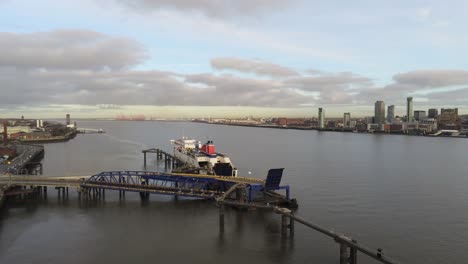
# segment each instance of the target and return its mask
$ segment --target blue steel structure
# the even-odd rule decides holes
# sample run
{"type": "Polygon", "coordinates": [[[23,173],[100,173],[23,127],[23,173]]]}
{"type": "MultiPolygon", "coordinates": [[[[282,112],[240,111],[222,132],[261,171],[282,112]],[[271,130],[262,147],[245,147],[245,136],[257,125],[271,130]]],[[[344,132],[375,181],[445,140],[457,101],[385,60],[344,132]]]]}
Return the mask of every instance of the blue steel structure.
{"type": "MultiPolygon", "coordinates": [[[[231,177],[219,177],[208,175],[175,174],[159,172],[137,171],[110,171],[101,173],[92,176],[85,180],[79,185],[83,188],[93,188],[137,192],[148,195],[150,193],[166,195],[173,195],[209,199],[215,199],[221,196],[230,188],[235,184],[238,184],[241,178],[231,177]]],[[[267,180],[263,183],[247,182],[243,183],[245,190],[248,194],[247,201],[251,203],[258,197],[262,197],[264,193],[282,189],[286,190],[286,198],[289,202],[289,186],[279,186],[282,177],[283,169],[271,169],[268,173],[267,180]]]]}
{"type": "Polygon", "coordinates": [[[249,202],[252,202],[255,198],[258,193],[272,192],[273,191],[280,190],[284,189],[286,192],[286,198],[289,202],[290,198],[290,188],[288,185],[284,186],[280,186],[281,179],[283,174],[284,168],[280,168],[278,169],[270,169],[268,173],[267,178],[264,185],[260,184],[251,184],[249,187],[249,202]]]}

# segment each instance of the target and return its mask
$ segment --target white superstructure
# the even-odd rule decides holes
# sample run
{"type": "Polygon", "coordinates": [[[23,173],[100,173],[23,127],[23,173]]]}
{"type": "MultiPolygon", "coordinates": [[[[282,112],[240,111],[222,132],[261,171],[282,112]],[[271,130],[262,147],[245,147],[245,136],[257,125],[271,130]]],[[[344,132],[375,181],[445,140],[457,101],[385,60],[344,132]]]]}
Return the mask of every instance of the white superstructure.
{"type": "Polygon", "coordinates": [[[230,158],[226,155],[215,152],[215,147],[212,141],[209,141],[202,145],[201,142],[193,139],[184,138],[170,141],[174,144],[174,156],[191,167],[200,170],[200,173],[213,174],[223,176],[237,176],[237,170],[231,162],[230,158]]]}

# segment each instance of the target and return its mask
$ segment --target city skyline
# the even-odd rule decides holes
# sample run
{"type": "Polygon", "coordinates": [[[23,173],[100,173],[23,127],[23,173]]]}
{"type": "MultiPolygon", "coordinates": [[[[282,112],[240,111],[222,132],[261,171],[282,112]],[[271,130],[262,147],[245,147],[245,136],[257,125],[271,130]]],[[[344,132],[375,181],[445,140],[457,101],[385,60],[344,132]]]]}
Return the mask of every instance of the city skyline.
{"type": "Polygon", "coordinates": [[[457,9],[435,1],[412,3],[401,1],[385,4],[370,1],[354,4],[332,1],[320,3],[299,0],[286,2],[277,0],[220,2],[214,1],[136,1],[132,4],[121,0],[67,2],[52,0],[40,1],[0,1],[0,48],[5,51],[0,56],[0,117],[41,114],[41,118],[56,118],[69,111],[76,117],[112,118],[120,114],[155,116],[165,118],[223,116],[311,116],[322,106],[330,117],[341,117],[345,111],[357,116],[372,116],[374,101],[381,100],[395,105],[399,116],[406,97],[413,97],[415,106],[423,109],[448,107],[460,109],[460,115],[468,112],[468,55],[460,51],[468,44],[464,29],[468,15],[463,1],[450,1],[457,9]]]}

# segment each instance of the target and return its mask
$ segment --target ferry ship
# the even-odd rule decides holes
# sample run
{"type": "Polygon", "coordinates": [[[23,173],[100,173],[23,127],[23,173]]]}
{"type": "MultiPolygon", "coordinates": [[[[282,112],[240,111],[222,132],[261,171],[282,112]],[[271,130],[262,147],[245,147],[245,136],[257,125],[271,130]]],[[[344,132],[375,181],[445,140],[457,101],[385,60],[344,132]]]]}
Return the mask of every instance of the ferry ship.
{"type": "Polygon", "coordinates": [[[237,177],[238,172],[227,155],[215,152],[215,146],[211,140],[202,145],[201,142],[194,139],[189,139],[184,137],[181,139],[175,140],[171,140],[171,143],[174,144],[174,157],[175,157],[185,163],[189,166],[198,170],[202,174],[206,174],[237,177]]]}

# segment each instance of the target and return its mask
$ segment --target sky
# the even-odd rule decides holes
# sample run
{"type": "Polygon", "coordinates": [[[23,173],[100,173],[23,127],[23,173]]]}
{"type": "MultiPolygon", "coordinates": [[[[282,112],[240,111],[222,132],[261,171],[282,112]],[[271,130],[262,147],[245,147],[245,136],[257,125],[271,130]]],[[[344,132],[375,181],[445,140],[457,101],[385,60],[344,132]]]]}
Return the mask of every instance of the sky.
{"type": "Polygon", "coordinates": [[[406,96],[414,97],[415,110],[458,107],[460,112],[468,115],[468,33],[468,1],[378,1],[232,0],[93,0],[68,1],[48,0],[37,1],[0,0],[0,117],[57,118],[69,113],[74,117],[112,118],[118,115],[144,115],[157,118],[230,117],[256,116],[273,117],[315,117],[319,106],[325,108],[327,116],[338,117],[349,111],[354,117],[373,115],[374,102],[381,99],[388,105],[395,105],[397,116],[405,113],[406,96]]]}

